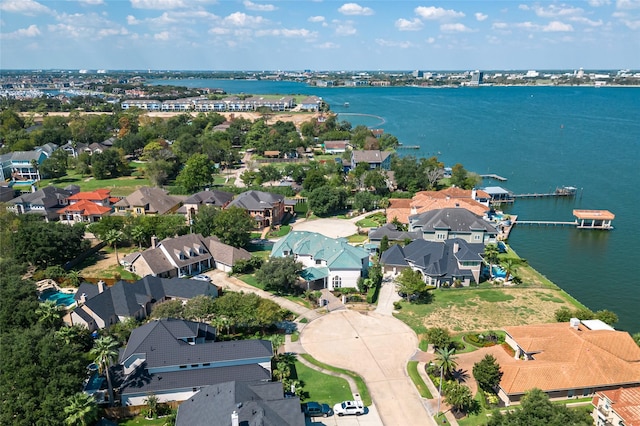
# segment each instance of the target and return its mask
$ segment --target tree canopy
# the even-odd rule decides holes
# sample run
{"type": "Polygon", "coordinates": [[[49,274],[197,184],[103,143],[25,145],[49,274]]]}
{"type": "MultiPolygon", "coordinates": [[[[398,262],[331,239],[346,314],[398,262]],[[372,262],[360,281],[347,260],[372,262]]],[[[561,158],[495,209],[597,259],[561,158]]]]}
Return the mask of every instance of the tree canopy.
{"type": "Polygon", "coordinates": [[[56,222],[43,222],[27,216],[22,218],[17,230],[13,237],[13,244],[16,257],[23,259],[33,264],[44,267],[52,265],[60,265],[74,258],[90,247],[89,241],[84,239],[84,226],[80,224],[72,226],[56,222]]]}
{"type": "Polygon", "coordinates": [[[497,361],[491,354],[487,354],[482,360],[474,364],[473,369],[473,375],[476,380],[479,387],[485,391],[494,392],[499,384],[503,374],[497,361]]]}
{"type": "Polygon", "coordinates": [[[296,262],[292,257],[287,256],[280,258],[271,258],[261,266],[255,275],[257,281],[264,285],[265,290],[272,291],[283,294],[299,293],[300,289],[297,285],[299,277],[299,273],[303,270],[303,266],[300,262],[296,262]]]}

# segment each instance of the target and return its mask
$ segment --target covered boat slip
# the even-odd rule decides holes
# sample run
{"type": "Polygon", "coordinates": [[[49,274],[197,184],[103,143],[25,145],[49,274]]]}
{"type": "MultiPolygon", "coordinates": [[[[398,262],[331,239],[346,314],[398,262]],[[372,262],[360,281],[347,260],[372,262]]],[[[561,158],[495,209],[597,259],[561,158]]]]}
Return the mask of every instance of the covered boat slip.
{"type": "Polygon", "coordinates": [[[616,216],[608,210],[577,210],[573,210],[573,214],[577,219],[577,227],[581,229],[603,229],[607,230],[612,229],[612,221],[616,216]]]}

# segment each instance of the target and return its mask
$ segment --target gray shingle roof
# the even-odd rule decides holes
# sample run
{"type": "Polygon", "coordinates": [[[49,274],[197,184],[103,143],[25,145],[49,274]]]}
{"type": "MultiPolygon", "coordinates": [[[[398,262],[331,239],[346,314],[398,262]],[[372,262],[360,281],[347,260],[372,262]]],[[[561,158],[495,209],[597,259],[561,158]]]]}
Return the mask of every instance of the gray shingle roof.
{"type": "Polygon", "coordinates": [[[389,240],[394,241],[403,241],[407,239],[413,240],[417,239],[422,238],[421,232],[415,232],[399,231],[396,226],[392,223],[388,223],[378,228],[373,229],[369,231],[369,239],[372,241],[379,241],[386,235],[389,240]]]}
{"type": "Polygon", "coordinates": [[[239,194],[228,206],[236,206],[252,211],[258,211],[272,208],[275,203],[283,202],[284,198],[283,196],[276,194],[259,191],[251,190],[239,194]]]}
{"type": "MultiPolygon", "coordinates": [[[[199,324],[188,321],[168,319],[170,320],[156,320],[139,327],[133,331],[121,360],[122,363],[133,354],[145,354],[147,368],[155,368],[193,364],[212,363],[237,360],[250,360],[258,358],[269,358],[273,356],[272,345],[270,341],[262,340],[248,340],[217,342],[209,341],[192,345],[180,340],[185,329],[181,327],[181,332],[175,332],[179,325],[172,322],[199,324]]],[[[197,333],[191,335],[195,337],[197,333]]]]}
{"type": "Polygon", "coordinates": [[[199,392],[180,406],[176,420],[176,426],[231,426],[231,413],[237,412],[239,419],[239,424],[257,426],[304,426],[305,420],[298,398],[284,398],[282,384],[278,382],[243,383],[237,382],[222,383],[204,388],[199,392]]]}
{"type": "Polygon", "coordinates": [[[271,379],[270,372],[257,364],[211,368],[197,369],[149,374],[144,365],[126,378],[122,378],[122,368],[116,368],[114,382],[120,383],[121,395],[156,393],[163,391],[178,390],[183,389],[187,391],[205,386],[236,380],[242,382],[249,382],[267,380],[271,379]]]}
{"type": "Polygon", "coordinates": [[[53,208],[59,208],[64,206],[63,201],[73,194],[71,192],[52,186],[45,186],[45,187],[34,192],[22,195],[11,200],[7,203],[12,205],[19,204],[42,205],[46,208],[44,209],[53,208]]]}
{"type": "Polygon", "coordinates": [[[232,266],[239,260],[247,260],[251,258],[251,253],[244,249],[231,246],[223,243],[214,237],[209,237],[205,239],[208,248],[214,260],[228,266],[232,266]]]}
{"type": "Polygon", "coordinates": [[[497,234],[496,228],[486,221],[467,210],[462,208],[446,208],[444,209],[434,210],[409,217],[410,226],[410,230],[434,231],[437,229],[447,229],[453,232],[471,232],[471,230],[483,230],[490,234],[497,234]]]}
{"type": "Polygon", "coordinates": [[[186,204],[201,204],[210,205],[218,207],[222,207],[228,203],[233,199],[233,194],[228,192],[213,190],[205,190],[192,195],[183,202],[186,204]]]}
{"type": "Polygon", "coordinates": [[[357,163],[363,162],[370,163],[381,163],[388,158],[392,153],[388,151],[372,150],[356,150],[352,151],[352,159],[357,163]]]}

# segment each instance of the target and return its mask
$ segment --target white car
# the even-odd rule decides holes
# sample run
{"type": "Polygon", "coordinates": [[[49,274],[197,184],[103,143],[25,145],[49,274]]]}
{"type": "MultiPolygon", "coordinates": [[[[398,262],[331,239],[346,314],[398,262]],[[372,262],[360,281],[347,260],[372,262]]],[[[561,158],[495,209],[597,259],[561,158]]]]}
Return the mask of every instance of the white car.
{"type": "Polygon", "coordinates": [[[198,275],[196,275],[191,277],[191,279],[195,280],[211,282],[211,278],[209,276],[202,274],[198,275]]]}
{"type": "Polygon", "coordinates": [[[354,415],[358,416],[364,414],[365,414],[365,407],[362,401],[345,401],[334,405],[333,409],[334,413],[339,416],[350,415],[354,415]]]}

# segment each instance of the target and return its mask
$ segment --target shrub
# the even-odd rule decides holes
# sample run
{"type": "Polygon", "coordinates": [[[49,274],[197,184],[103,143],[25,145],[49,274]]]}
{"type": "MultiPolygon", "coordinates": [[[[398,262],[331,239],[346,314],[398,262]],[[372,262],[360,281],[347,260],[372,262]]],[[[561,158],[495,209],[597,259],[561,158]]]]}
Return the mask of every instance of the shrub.
{"type": "Polygon", "coordinates": [[[394,309],[399,310],[402,308],[402,304],[398,301],[394,301],[396,302],[393,302],[393,305],[394,309]]]}

